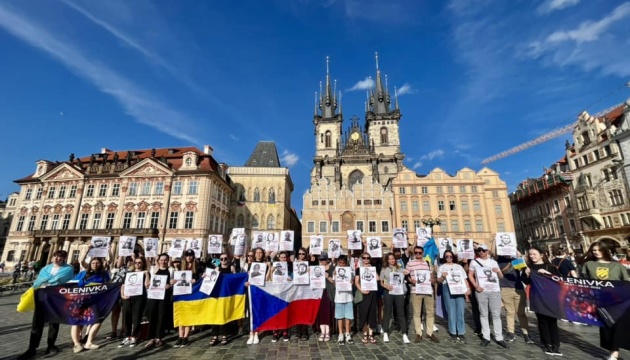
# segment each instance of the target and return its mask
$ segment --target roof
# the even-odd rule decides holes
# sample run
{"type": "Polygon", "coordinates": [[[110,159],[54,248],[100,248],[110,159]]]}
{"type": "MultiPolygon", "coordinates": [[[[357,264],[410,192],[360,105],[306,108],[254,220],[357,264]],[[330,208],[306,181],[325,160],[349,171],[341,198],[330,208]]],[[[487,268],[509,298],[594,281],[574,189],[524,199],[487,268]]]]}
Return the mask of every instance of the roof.
{"type": "Polygon", "coordinates": [[[247,167],[281,167],[279,158],[275,142],[267,141],[260,141],[256,146],[254,150],[247,161],[244,166],[247,167]]]}

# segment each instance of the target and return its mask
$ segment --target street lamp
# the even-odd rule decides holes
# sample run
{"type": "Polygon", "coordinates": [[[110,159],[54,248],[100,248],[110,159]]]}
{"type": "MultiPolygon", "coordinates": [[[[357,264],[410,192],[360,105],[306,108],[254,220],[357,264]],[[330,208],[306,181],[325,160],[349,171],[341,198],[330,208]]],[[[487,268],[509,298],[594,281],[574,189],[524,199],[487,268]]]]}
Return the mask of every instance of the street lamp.
{"type": "Polygon", "coordinates": [[[441,223],[441,220],[438,218],[432,219],[434,218],[430,218],[426,219],[423,219],[422,221],[424,225],[430,227],[432,230],[434,225],[438,225],[438,227],[441,223]]]}

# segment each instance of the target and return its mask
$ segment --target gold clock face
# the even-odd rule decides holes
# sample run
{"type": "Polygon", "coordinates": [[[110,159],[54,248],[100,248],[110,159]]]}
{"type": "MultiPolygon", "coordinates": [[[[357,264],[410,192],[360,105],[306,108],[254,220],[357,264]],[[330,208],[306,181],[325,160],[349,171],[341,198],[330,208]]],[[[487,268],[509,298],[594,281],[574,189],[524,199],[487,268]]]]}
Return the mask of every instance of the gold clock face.
{"type": "Polygon", "coordinates": [[[355,132],[356,133],[354,133],[351,135],[351,139],[356,141],[357,140],[358,140],[360,136],[359,135],[359,134],[355,132]]]}

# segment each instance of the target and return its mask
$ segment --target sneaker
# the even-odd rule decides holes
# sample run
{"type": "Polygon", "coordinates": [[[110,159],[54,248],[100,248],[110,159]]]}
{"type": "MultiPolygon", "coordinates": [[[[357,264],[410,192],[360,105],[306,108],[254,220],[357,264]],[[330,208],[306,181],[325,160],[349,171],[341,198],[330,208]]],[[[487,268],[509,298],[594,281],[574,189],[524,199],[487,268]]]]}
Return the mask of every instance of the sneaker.
{"type": "Polygon", "coordinates": [[[259,334],[256,334],[254,335],[253,344],[258,344],[260,341],[258,335],[259,334]]]}
{"type": "Polygon", "coordinates": [[[497,344],[502,347],[507,349],[508,348],[508,344],[503,340],[499,341],[496,341],[497,344]]]}
{"type": "Polygon", "coordinates": [[[83,351],[84,349],[82,345],[74,345],[73,347],[73,351],[75,354],[83,351]]]}
{"type": "Polygon", "coordinates": [[[433,332],[438,332],[439,330],[439,328],[435,325],[433,325],[433,332]]]}
{"type": "Polygon", "coordinates": [[[278,334],[274,334],[271,341],[272,343],[276,343],[279,339],[279,335],[278,334]]]}
{"type": "Polygon", "coordinates": [[[382,327],[381,325],[377,325],[376,327],[376,331],[377,333],[381,333],[383,332],[382,327]]]}
{"type": "Polygon", "coordinates": [[[286,342],[290,341],[290,338],[288,334],[283,334],[283,341],[286,342]]]}
{"type": "Polygon", "coordinates": [[[450,341],[453,342],[458,342],[459,340],[459,338],[455,335],[451,334],[450,337],[450,341]]]}
{"type": "Polygon", "coordinates": [[[383,333],[383,342],[389,342],[389,338],[387,333],[383,333]]]}
{"type": "Polygon", "coordinates": [[[180,347],[181,348],[187,347],[189,344],[188,338],[182,338],[182,341],[180,347]]]}
{"type": "Polygon", "coordinates": [[[178,338],[173,347],[176,348],[177,348],[181,347],[183,338],[178,338]]]}
{"type": "Polygon", "coordinates": [[[337,343],[339,344],[337,345],[345,345],[345,340],[343,335],[341,334],[339,334],[337,343]]]}
{"type": "Polygon", "coordinates": [[[410,341],[407,334],[403,334],[403,343],[405,344],[409,344],[410,342],[410,341]]]}
{"type": "Polygon", "coordinates": [[[123,339],[123,340],[118,346],[118,348],[121,348],[130,344],[130,338],[126,337],[128,338],[123,339]]]}
{"type": "Polygon", "coordinates": [[[527,334],[525,334],[524,337],[524,341],[528,344],[534,344],[534,340],[527,334]]]}
{"type": "Polygon", "coordinates": [[[563,355],[560,351],[558,346],[552,345],[552,355],[557,356],[563,356],[563,355]]]}
{"type": "Polygon", "coordinates": [[[505,336],[505,341],[509,342],[513,342],[515,340],[515,336],[514,333],[507,333],[506,338],[505,336]]]}
{"type": "Polygon", "coordinates": [[[137,343],[137,342],[136,338],[131,338],[129,342],[129,346],[131,347],[135,347],[137,343]]]}
{"type": "Polygon", "coordinates": [[[300,339],[302,341],[308,341],[309,339],[308,335],[307,334],[303,334],[300,339]]]}
{"type": "Polygon", "coordinates": [[[18,360],[25,360],[34,358],[36,354],[36,350],[34,349],[29,349],[17,357],[18,360]]]}
{"type": "Polygon", "coordinates": [[[434,335],[436,334],[432,334],[428,336],[428,338],[431,342],[438,343],[440,342],[439,338],[436,338],[438,337],[434,335]]]}
{"type": "Polygon", "coordinates": [[[467,341],[464,335],[458,335],[458,338],[459,342],[464,343],[464,344],[468,342],[467,341]]]}
{"type": "Polygon", "coordinates": [[[346,333],[345,338],[345,342],[348,344],[354,344],[354,342],[350,333],[346,333]]]}
{"type": "Polygon", "coordinates": [[[490,343],[490,341],[484,338],[482,338],[480,345],[484,347],[487,347],[490,343]]]}
{"type": "Polygon", "coordinates": [[[618,360],[618,358],[614,356],[611,355],[608,359],[607,357],[607,360],[618,360]]]}
{"type": "Polygon", "coordinates": [[[550,355],[554,355],[552,347],[549,345],[545,345],[544,350],[545,354],[550,355]]]}
{"type": "Polygon", "coordinates": [[[246,343],[248,345],[249,345],[253,344],[254,338],[254,336],[250,335],[246,343]]]}

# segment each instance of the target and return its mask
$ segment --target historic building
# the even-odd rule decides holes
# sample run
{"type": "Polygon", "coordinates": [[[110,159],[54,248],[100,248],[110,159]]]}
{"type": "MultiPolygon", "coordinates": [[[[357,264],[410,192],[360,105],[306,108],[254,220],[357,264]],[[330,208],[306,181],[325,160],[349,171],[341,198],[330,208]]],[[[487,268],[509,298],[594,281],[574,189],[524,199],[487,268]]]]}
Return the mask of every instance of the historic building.
{"type": "Polygon", "coordinates": [[[59,249],[67,250],[71,256],[70,261],[77,260],[88,248],[90,238],[95,235],[112,236],[112,245],[115,249],[120,235],[136,235],[141,246],[144,237],[159,237],[161,251],[166,250],[174,238],[195,238],[206,239],[210,233],[226,234],[228,230],[230,200],[233,193],[233,186],[226,170],[228,165],[220,164],[212,157],[212,147],[206,146],[203,151],[193,147],[114,151],[106,149],[86,157],[75,158],[73,153],[67,161],[57,162],[45,160],[37,161],[34,174],[15,181],[20,187],[16,208],[2,260],[12,267],[12,260],[35,260],[45,263],[49,262],[53,253],[59,249]]]}
{"type": "Polygon", "coordinates": [[[291,197],[294,187],[288,168],[281,166],[275,142],[265,141],[260,141],[243,167],[229,167],[228,172],[233,182],[235,190],[234,202],[236,203],[231,214],[231,227],[245,228],[250,239],[254,230],[291,230],[295,231],[296,246],[300,247],[301,235],[301,226],[296,212],[291,205],[291,197]]]}
{"type": "Polygon", "coordinates": [[[557,247],[561,247],[577,254],[583,253],[583,243],[584,237],[578,215],[572,184],[573,175],[570,171],[566,156],[545,170],[541,178],[528,179],[520,183],[510,197],[513,208],[513,214],[517,238],[524,246],[531,245],[537,245],[551,249],[557,247]]]}
{"type": "MultiPolygon", "coordinates": [[[[11,193],[5,201],[0,201],[0,254],[2,254],[6,245],[7,238],[9,233],[10,226],[16,210],[19,193],[11,193]]],[[[20,255],[14,251],[8,255],[9,257],[9,261],[13,261],[15,257],[20,255]]]]}
{"type": "Polygon", "coordinates": [[[514,228],[506,183],[502,181],[497,173],[487,168],[483,168],[477,172],[464,167],[452,176],[437,167],[426,175],[420,175],[405,167],[392,182],[395,204],[394,208],[395,226],[406,228],[411,242],[415,237],[415,228],[425,227],[423,221],[439,219],[441,224],[433,226],[434,236],[455,239],[472,239],[476,242],[493,246],[495,232],[514,232],[514,228]]]}
{"type": "Polygon", "coordinates": [[[303,195],[302,228],[302,239],[304,244],[308,244],[310,235],[323,235],[326,242],[330,239],[341,239],[345,249],[346,230],[359,229],[369,235],[380,236],[386,243],[391,236],[392,222],[393,195],[388,184],[402,168],[404,156],[400,149],[399,124],[401,117],[396,96],[392,98],[379,68],[377,59],[375,86],[369,92],[365,110],[364,123],[360,125],[358,116],[352,117],[350,126],[344,133],[343,129],[343,115],[340,96],[333,92],[328,64],[325,83],[315,108],[313,119],[315,134],[315,153],[311,175],[311,188],[303,195]]]}

